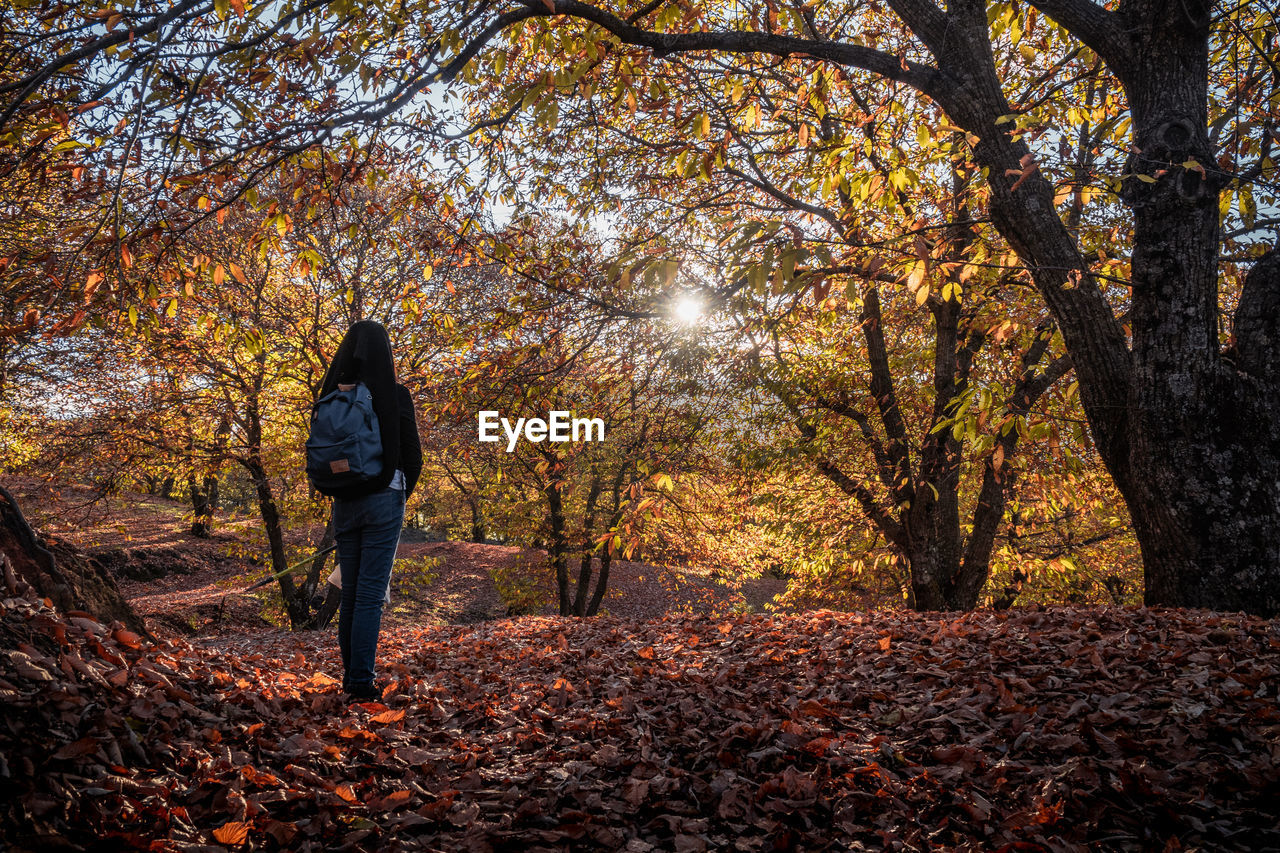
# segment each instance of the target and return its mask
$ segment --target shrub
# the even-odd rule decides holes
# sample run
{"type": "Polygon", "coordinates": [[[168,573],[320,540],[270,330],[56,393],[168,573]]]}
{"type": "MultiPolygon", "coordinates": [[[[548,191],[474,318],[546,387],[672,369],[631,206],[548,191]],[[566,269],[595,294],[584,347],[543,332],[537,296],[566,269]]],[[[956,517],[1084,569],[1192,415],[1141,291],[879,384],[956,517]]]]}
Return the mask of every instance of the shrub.
{"type": "Polygon", "coordinates": [[[518,557],[513,563],[490,568],[490,575],[509,616],[533,615],[541,612],[554,602],[554,591],[550,582],[551,569],[545,559],[526,560],[518,557]]]}

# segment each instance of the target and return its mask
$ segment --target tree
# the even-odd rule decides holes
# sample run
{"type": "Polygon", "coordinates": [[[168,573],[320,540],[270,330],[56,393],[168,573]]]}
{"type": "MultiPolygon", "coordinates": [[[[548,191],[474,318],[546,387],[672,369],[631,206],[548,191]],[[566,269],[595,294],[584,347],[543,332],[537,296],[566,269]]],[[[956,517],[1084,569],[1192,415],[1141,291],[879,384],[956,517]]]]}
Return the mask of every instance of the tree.
{"type": "MultiPolygon", "coordinates": [[[[1255,263],[1241,290],[1229,346],[1219,338],[1219,255],[1223,240],[1220,207],[1227,187],[1240,199],[1246,232],[1255,225],[1245,192],[1275,192],[1269,134],[1264,132],[1267,101],[1258,86],[1233,85],[1224,97],[1216,81],[1245,56],[1242,75],[1256,82],[1276,74],[1268,59],[1270,9],[1235,10],[1216,16],[1208,1],[1177,4],[1122,0],[1113,12],[1083,0],[1032,0],[1027,9],[966,1],[939,8],[927,0],[896,0],[883,15],[871,6],[836,4],[780,9],[771,4],[690,8],[660,3],[624,10],[570,0],[516,4],[471,30],[459,56],[478,51],[502,28],[533,62],[550,53],[573,63],[524,95],[535,110],[578,85],[614,88],[620,109],[654,93],[631,85],[643,75],[618,72],[619,65],[644,63],[624,46],[646,49],[653,57],[733,55],[748,75],[773,58],[832,65],[898,82],[928,98],[964,136],[972,159],[985,177],[991,221],[1025,267],[1052,313],[1079,377],[1081,399],[1101,455],[1125,499],[1143,551],[1148,603],[1278,612],[1280,603],[1280,541],[1257,533],[1280,522],[1280,414],[1276,409],[1280,255],[1271,253],[1255,263]],[[1059,194],[1032,144],[1062,139],[1037,126],[1036,104],[1057,97],[1064,69],[1090,70],[1098,61],[1125,91],[1128,114],[1102,117],[1132,151],[1122,174],[1110,178],[1133,223],[1126,310],[1116,305],[1099,257],[1128,255],[1121,244],[1088,251],[1069,227],[1059,194]],[[615,57],[614,76],[603,80],[596,68],[615,57]],[[1012,82],[1030,78],[1026,95],[1010,91],[1012,82]],[[1039,46],[1058,54],[1040,61],[1039,46]],[[1021,41],[1038,26],[1038,40],[1021,41]]],[[[669,91],[657,99],[668,105],[678,94],[669,91]]]]}

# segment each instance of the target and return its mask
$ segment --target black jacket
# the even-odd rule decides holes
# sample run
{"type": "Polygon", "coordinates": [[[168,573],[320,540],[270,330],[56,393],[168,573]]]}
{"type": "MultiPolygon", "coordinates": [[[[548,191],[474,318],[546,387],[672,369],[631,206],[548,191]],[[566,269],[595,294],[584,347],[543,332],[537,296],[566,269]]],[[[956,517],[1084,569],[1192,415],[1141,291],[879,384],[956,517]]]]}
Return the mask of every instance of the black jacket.
{"type": "Polygon", "coordinates": [[[414,490],[422,469],[422,454],[415,409],[410,393],[404,385],[397,383],[397,401],[399,409],[399,467],[403,472],[405,480],[405,496],[407,500],[414,490]]]}

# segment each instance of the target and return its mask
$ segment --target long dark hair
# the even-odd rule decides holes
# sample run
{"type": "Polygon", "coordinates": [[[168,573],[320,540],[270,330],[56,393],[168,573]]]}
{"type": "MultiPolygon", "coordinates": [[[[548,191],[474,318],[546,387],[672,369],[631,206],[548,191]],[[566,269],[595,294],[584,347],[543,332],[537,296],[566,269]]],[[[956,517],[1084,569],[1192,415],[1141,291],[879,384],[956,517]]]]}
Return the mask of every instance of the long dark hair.
{"type": "Polygon", "coordinates": [[[396,373],[389,334],[383,325],[375,321],[363,320],[351,325],[342,340],[325,375],[320,391],[320,398],[334,391],[340,383],[362,382],[370,389],[374,410],[378,416],[385,467],[379,484],[385,488],[399,463],[399,408],[397,400],[396,373]]]}
{"type": "Polygon", "coordinates": [[[322,397],[336,389],[339,383],[363,382],[370,389],[376,401],[380,394],[393,400],[396,375],[389,334],[383,324],[370,320],[362,320],[351,325],[341,342],[325,375],[320,392],[322,397]]]}

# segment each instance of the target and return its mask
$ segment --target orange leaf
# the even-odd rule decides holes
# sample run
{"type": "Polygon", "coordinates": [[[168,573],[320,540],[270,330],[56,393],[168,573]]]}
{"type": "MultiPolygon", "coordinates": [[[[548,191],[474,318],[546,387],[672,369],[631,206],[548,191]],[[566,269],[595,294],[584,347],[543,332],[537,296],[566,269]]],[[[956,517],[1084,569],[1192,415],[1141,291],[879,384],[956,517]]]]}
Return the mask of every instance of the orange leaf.
{"type": "Polygon", "coordinates": [[[227,822],[213,831],[214,838],[221,843],[233,846],[239,846],[247,841],[248,831],[248,825],[240,822],[227,822]]]}
{"type": "Polygon", "coordinates": [[[141,644],[141,640],[138,635],[130,631],[122,629],[118,629],[111,634],[117,642],[126,647],[132,649],[138,649],[141,644]]]}
{"type": "Polygon", "coordinates": [[[357,798],[351,785],[347,783],[336,786],[335,794],[346,802],[351,803],[357,802],[357,798]]]}
{"type": "Polygon", "coordinates": [[[409,801],[412,795],[411,791],[406,789],[402,789],[389,794],[376,804],[376,809],[384,811],[389,811],[405,804],[409,801]]]}
{"type": "Polygon", "coordinates": [[[371,718],[371,722],[377,724],[385,725],[400,721],[405,717],[405,710],[388,710],[371,718]]]}
{"type": "Polygon", "coordinates": [[[247,280],[243,270],[240,266],[232,262],[229,266],[233,277],[241,284],[247,285],[247,280]]]}

